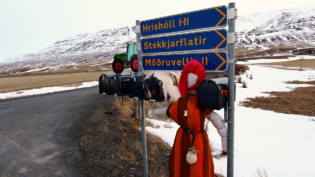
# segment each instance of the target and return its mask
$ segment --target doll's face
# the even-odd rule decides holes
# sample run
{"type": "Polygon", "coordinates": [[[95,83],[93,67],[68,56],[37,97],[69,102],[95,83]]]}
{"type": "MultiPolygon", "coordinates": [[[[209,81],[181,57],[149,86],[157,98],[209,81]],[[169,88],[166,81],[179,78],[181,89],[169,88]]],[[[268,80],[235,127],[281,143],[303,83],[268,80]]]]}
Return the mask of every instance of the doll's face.
{"type": "Polygon", "coordinates": [[[188,76],[188,88],[189,88],[196,84],[197,80],[198,80],[198,76],[192,73],[189,73],[188,76]]]}

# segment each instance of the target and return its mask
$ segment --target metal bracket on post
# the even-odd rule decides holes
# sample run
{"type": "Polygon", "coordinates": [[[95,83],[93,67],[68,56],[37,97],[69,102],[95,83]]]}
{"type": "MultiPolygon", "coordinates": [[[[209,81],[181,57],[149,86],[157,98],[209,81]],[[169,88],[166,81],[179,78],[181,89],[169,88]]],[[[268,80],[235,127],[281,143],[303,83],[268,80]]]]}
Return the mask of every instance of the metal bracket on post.
{"type": "MultiPolygon", "coordinates": [[[[230,123],[235,123],[235,121],[233,121],[225,120],[224,122],[229,124],[230,123]]],[[[227,113],[230,108],[230,110],[233,109],[234,111],[234,107],[232,108],[227,106],[227,113]]]]}
{"type": "Polygon", "coordinates": [[[228,33],[227,36],[227,43],[229,44],[238,42],[237,41],[237,34],[235,33],[228,33]]]}
{"type": "Polygon", "coordinates": [[[237,9],[235,8],[229,8],[227,11],[227,19],[237,19],[237,9]]]}
{"type": "Polygon", "coordinates": [[[227,122],[228,120],[228,111],[227,107],[228,109],[228,104],[226,104],[224,108],[224,122],[227,122]]]}
{"type": "Polygon", "coordinates": [[[234,124],[236,122],[232,121],[234,122],[225,121],[225,123],[230,124],[234,124]]]}
{"type": "Polygon", "coordinates": [[[135,32],[136,33],[140,33],[140,25],[136,25],[135,32]]]}
{"type": "Polygon", "coordinates": [[[136,44],[136,50],[140,50],[141,52],[141,44],[142,43],[138,42],[136,44]]]}
{"type": "Polygon", "coordinates": [[[234,59],[228,59],[227,61],[228,65],[230,63],[235,63],[237,61],[234,59]]]}

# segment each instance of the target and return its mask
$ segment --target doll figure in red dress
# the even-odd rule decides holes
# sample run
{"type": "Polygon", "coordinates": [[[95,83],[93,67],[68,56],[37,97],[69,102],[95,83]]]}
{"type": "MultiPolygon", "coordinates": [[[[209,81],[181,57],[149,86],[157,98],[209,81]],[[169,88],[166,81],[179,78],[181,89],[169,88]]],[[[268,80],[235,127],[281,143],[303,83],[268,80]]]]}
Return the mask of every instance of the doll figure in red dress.
{"type": "Polygon", "coordinates": [[[221,137],[222,145],[222,154],[226,154],[227,150],[227,128],[221,116],[210,109],[200,109],[197,105],[197,89],[200,83],[205,80],[205,69],[198,60],[190,60],[184,67],[181,74],[178,87],[181,97],[176,101],[171,103],[170,105],[158,108],[154,108],[150,109],[148,115],[152,118],[159,114],[166,115],[176,122],[180,127],[177,132],[169,159],[169,177],[214,177],[214,167],[212,154],[207,133],[204,128],[206,118],[216,127],[221,137]]]}

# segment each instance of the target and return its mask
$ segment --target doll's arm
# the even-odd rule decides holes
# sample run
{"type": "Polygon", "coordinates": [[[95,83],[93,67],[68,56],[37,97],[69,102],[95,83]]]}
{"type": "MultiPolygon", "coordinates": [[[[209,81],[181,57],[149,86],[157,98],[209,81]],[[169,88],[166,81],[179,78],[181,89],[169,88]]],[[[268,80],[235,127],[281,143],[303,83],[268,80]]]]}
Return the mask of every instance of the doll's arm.
{"type": "Polygon", "coordinates": [[[154,118],[155,119],[157,115],[164,115],[166,116],[167,109],[169,105],[165,106],[157,108],[151,108],[148,113],[148,114],[150,118],[154,118]]]}
{"type": "Polygon", "coordinates": [[[217,130],[219,134],[221,137],[222,148],[225,153],[227,153],[228,145],[228,131],[227,127],[224,122],[222,117],[220,115],[213,111],[211,114],[206,117],[207,119],[211,121],[211,122],[217,130]]]}

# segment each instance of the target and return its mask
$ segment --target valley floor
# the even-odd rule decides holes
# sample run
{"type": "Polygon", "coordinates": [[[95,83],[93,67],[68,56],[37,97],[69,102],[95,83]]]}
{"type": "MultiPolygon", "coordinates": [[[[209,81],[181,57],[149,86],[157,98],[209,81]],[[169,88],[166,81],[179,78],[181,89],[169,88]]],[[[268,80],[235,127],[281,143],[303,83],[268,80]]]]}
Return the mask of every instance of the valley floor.
{"type": "MultiPolygon", "coordinates": [[[[246,73],[241,76],[248,83],[247,88],[243,88],[241,84],[236,83],[235,130],[235,176],[253,176],[257,173],[257,169],[266,170],[268,176],[314,176],[315,174],[313,169],[315,156],[313,152],[315,133],[315,117],[296,114],[292,114],[278,113],[260,108],[245,107],[241,105],[241,102],[257,97],[268,98],[276,97],[268,92],[290,92],[296,88],[303,87],[308,87],[314,90],[314,86],[307,82],[315,80],[315,69],[304,64],[302,70],[298,69],[292,69],[291,67],[299,68],[298,61],[296,66],[284,66],[280,63],[276,63],[277,69],[266,65],[272,61],[279,62],[278,60],[255,60],[246,62],[237,62],[240,64],[250,64],[248,73],[253,73],[253,79],[246,78],[246,73]],[[291,81],[299,81],[303,84],[293,82],[291,81]]],[[[174,123],[167,121],[155,120],[147,119],[153,126],[147,127],[147,131],[162,138],[169,146],[172,146],[178,126],[174,123]]],[[[213,153],[220,153],[221,149],[220,137],[213,126],[209,125],[208,132],[213,153]]],[[[225,175],[227,170],[227,158],[214,159],[216,173],[225,175]]],[[[294,62],[299,60],[314,61],[315,57],[306,57],[304,58],[294,58],[288,59],[294,62]]],[[[223,110],[218,111],[223,118],[223,110]]],[[[313,99],[314,95],[310,94],[310,99],[313,99]]],[[[120,132],[127,131],[123,127],[120,132]]],[[[166,149],[160,152],[165,153],[166,149]]],[[[16,95],[20,94],[16,91],[16,95]]]]}

